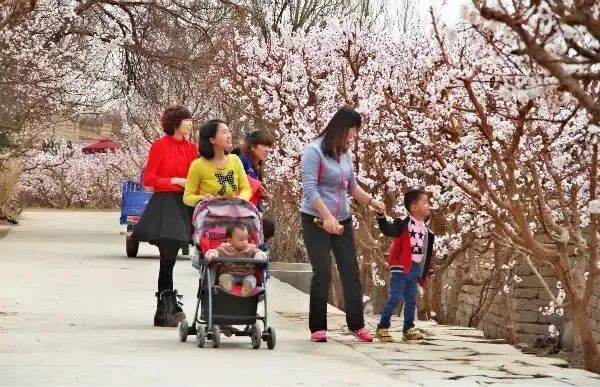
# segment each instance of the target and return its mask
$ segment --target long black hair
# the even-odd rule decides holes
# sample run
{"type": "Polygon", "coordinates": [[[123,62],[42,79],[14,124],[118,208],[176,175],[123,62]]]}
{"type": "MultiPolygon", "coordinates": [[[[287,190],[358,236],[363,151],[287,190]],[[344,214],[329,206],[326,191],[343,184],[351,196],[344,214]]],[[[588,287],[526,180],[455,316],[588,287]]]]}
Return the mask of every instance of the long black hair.
{"type": "Polygon", "coordinates": [[[323,131],[319,134],[318,138],[323,138],[322,147],[323,153],[327,156],[338,159],[343,153],[348,152],[348,134],[350,129],[354,127],[358,129],[361,125],[362,119],[359,113],[350,107],[345,106],[338,110],[331,119],[323,131]]]}
{"type": "Polygon", "coordinates": [[[248,155],[251,163],[257,174],[260,181],[262,181],[263,171],[264,170],[263,161],[257,161],[254,155],[254,148],[260,145],[271,147],[273,146],[273,138],[264,130],[254,130],[247,135],[241,148],[239,153],[248,155]]]}
{"type": "Polygon", "coordinates": [[[198,150],[200,155],[206,159],[210,160],[214,158],[215,154],[213,145],[210,141],[211,138],[215,138],[217,134],[219,125],[222,124],[226,124],[223,120],[217,119],[212,119],[203,124],[201,128],[199,133],[199,137],[198,150]]]}

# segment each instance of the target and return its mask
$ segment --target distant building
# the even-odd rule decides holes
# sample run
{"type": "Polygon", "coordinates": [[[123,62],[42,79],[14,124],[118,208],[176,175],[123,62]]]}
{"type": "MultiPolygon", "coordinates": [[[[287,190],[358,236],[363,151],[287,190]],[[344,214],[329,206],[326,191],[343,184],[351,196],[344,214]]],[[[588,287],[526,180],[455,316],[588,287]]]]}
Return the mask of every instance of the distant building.
{"type": "Polygon", "coordinates": [[[76,145],[81,146],[85,146],[104,138],[108,138],[118,140],[122,138],[122,118],[116,114],[104,114],[99,116],[95,115],[81,115],[74,119],[70,118],[59,118],[45,128],[42,140],[58,140],[63,139],[76,145]]]}

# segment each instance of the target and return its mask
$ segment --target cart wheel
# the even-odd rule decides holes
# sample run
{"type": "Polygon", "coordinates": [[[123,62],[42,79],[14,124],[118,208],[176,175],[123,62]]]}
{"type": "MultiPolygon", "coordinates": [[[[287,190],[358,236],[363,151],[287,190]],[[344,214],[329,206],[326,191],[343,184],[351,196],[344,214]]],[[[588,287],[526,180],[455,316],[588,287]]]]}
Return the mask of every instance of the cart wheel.
{"type": "Polygon", "coordinates": [[[213,348],[218,348],[220,345],[220,328],[218,325],[214,325],[213,327],[212,338],[213,348]]]}
{"type": "Polygon", "coordinates": [[[267,347],[271,350],[275,348],[276,342],[276,338],[275,329],[271,327],[270,327],[268,328],[267,329],[267,340],[266,338],[267,347]]]}
{"type": "Polygon", "coordinates": [[[185,319],[181,321],[179,325],[179,338],[181,342],[186,342],[189,331],[189,328],[187,320],[186,321],[185,319]]]}
{"type": "Polygon", "coordinates": [[[190,248],[188,244],[187,244],[183,246],[182,246],[181,250],[181,254],[186,256],[190,254],[190,248]]]}
{"type": "Polygon", "coordinates": [[[137,256],[140,242],[130,237],[126,237],[126,252],[128,257],[135,257],[137,256]]]}
{"type": "Polygon", "coordinates": [[[251,337],[252,347],[255,349],[259,349],[261,345],[262,339],[261,330],[258,324],[254,324],[252,327],[251,332],[251,337]]]}
{"type": "Polygon", "coordinates": [[[199,348],[203,348],[205,344],[206,338],[206,331],[204,326],[200,324],[197,328],[196,337],[196,346],[199,348]]]}

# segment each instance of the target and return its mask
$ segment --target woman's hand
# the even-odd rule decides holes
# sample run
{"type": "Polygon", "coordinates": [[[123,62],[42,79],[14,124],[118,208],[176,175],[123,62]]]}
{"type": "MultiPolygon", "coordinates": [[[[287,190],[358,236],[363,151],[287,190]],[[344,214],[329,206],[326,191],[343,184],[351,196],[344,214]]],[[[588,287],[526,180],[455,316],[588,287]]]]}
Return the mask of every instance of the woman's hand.
{"type": "Polygon", "coordinates": [[[173,177],[172,179],[171,177],[171,184],[174,185],[178,185],[182,187],[185,187],[187,180],[186,178],[173,177]]]}
{"type": "Polygon", "coordinates": [[[385,205],[383,202],[376,200],[372,200],[370,204],[370,207],[374,209],[378,214],[384,214],[385,212],[385,205]]]}
{"type": "Polygon", "coordinates": [[[323,229],[329,233],[332,234],[339,235],[343,234],[344,228],[344,226],[340,225],[338,221],[335,217],[331,216],[324,219],[323,225],[323,229]]]}
{"type": "Polygon", "coordinates": [[[261,186],[260,184],[259,191],[259,192],[262,198],[264,199],[268,199],[269,197],[268,193],[262,184],[261,186]]]}

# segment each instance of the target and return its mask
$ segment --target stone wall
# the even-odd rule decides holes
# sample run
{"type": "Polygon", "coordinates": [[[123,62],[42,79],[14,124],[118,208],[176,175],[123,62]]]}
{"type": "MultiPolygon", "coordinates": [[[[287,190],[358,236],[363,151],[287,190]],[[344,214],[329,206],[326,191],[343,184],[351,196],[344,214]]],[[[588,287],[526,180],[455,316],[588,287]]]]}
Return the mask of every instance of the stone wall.
{"type": "MultiPolygon", "coordinates": [[[[550,316],[544,316],[539,310],[548,306],[551,299],[532,271],[526,264],[514,266],[509,275],[511,282],[508,293],[504,292],[503,286],[489,290],[497,293],[493,304],[479,325],[486,335],[491,338],[502,338],[513,344],[524,343],[532,344],[537,336],[545,336],[549,334],[549,326],[553,325],[560,331],[568,321],[565,317],[554,314],[550,316]],[[515,274],[523,280],[517,283],[513,280],[515,274]]],[[[457,314],[457,324],[466,326],[478,307],[482,291],[482,286],[464,286],[459,296],[459,302],[457,314]]],[[[597,288],[593,295],[588,315],[592,322],[592,327],[595,331],[596,341],[600,344],[600,284],[597,284],[597,288]]],[[[558,292],[557,280],[551,269],[537,268],[555,296],[558,292]]],[[[446,283],[452,285],[453,273],[449,271],[446,283]]]]}

